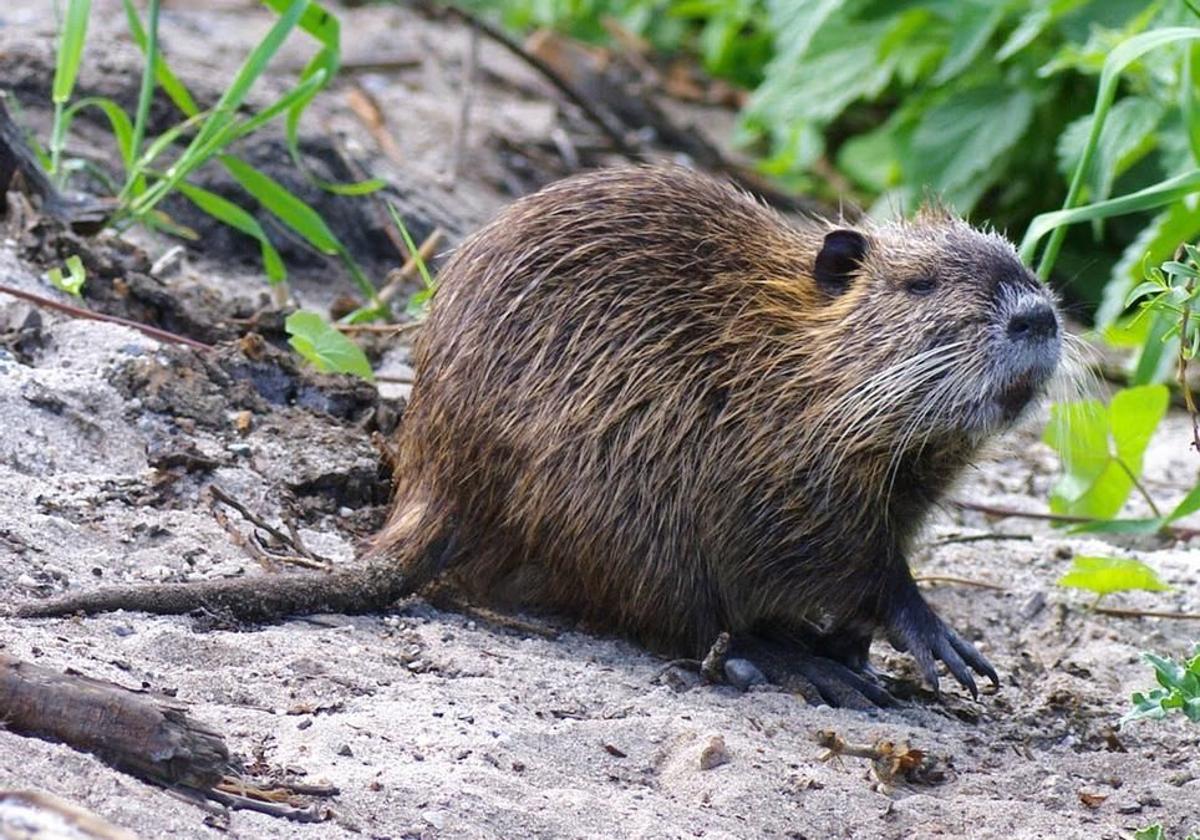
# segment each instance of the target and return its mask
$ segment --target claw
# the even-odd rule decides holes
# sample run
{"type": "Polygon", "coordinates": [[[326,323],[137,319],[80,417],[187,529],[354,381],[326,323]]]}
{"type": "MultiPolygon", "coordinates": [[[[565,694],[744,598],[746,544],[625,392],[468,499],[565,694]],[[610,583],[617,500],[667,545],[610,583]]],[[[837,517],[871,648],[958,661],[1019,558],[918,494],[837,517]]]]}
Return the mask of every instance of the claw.
{"type": "Polygon", "coordinates": [[[994,669],[978,651],[941,621],[925,601],[908,574],[893,594],[894,599],[884,620],[889,640],[898,650],[908,651],[914,658],[925,681],[940,698],[939,680],[936,663],[939,659],[944,663],[952,676],[978,700],[978,688],[971,671],[987,676],[995,686],[999,687],[999,679],[994,669]]]}

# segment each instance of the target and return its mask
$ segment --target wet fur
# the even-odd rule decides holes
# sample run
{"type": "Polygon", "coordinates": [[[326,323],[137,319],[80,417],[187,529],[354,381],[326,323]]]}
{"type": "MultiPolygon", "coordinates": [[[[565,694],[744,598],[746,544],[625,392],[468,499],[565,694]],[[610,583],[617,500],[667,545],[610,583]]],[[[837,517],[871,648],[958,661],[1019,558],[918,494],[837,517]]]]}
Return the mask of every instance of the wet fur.
{"type": "Polygon", "coordinates": [[[411,549],[414,511],[448,525],[455,550],[439,558],[479,591],[521,588],[526,601],[568,611],[596,625],[622,631],[661,651],[699,656],[720,631],[757,632],[764,627],[869,633],[878,626],[896,580],[907,578],[905,555],[919,523],[1000,420],[983,407],[1004,374],[978,347],[994,327],[997,296],[1029,282],[1008,243],[935,209],[910,222],[860,226],[871,246],[856,278],[840,293],[822,287],[811,278],[815,257],[834,223],[814,219],[797,227],[731,187],[680,168],[609,170],[568,179],[516,203],[465,243],[442,272],[430,317],[415,349],[416,382],[399,441],[396,512],[376,544],[380,554],[411,549]],[[939,284],[926,298],[907,293],[907,283],[926,276],[939,284]]]}

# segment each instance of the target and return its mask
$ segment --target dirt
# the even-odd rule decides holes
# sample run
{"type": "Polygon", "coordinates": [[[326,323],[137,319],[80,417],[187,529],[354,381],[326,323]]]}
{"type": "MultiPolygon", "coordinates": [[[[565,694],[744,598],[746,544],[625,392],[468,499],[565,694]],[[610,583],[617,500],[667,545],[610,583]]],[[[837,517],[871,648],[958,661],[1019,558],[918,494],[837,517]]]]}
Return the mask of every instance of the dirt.
{"type": "MultiPolygon", "coordinates": [[[[231,627],[210,616],[165,618],[126,613],[68,620],[1,620],[0,651],[43,665],[169,693],[221,733],[254,776],[336,785],[324,823],[300,824],[261,814],[206,808],[111,769],[90,755],[0,730],[0,788],[49,791],[143,837],[325,838],[828,837],[1118,838],[1157,821],[1175,838],[1200,829],[1199,731],[1184,719],[1117,726],[1132,693],[1153,683],[1142,650],[1181,657],[1196,639],[1195,622],[1110,617],[1089,612],[1086,595],[1054,585],[1077,554],[1131,555],[1152,565],[1173,590],[1119,597],[1122,606],[1200,614],[1200,542],[1170,544],[1146,537],[1104,542],[1015,517],[998,520],[949,508],[931,521],[913,562],[919,575],[960,580],[926,584],[931,604],[985,653],[1002,675],[1002,687],[973,700],[948,682],[942,704],[918,688],[911,661],[879,642],[875,664],[910,685],[907,705],[873,714],[809,706],[787,693],[709,685],[627,642],[562,627],[411,600],[380,616],[315,616],[266,627],[231,627]],[[924,754],[923,773],[883,779],[867,757],[823,755],[822,731],[831,731],[853,747],[887,741],[924,754]]],[[[214,486],[275,527],[293,526],[309,553],[335,564],[350,563],[386,512],[388,461],[377,441],[403,422],[404,383],[373,386],[305,369],[289,352],[249,245],[197,218],[203,236],[165,269],[154,265],[178,243],[142,232],[84,240],[9,218],[0,232],[0,281],[51,296],[43,270],[73,252],[90,266],[85,306],[151,323],[218,346],[209,352],[159,342],[127,327],[73,319],[0,294],[0,592],[6,602],[121,581],[177,581],[290,572],[286,548],[213,495],[214,486]]],[[[452,243],[515,196],[563,173],[548,137],[561,129],[579,144],[594,131],[525,66],[485,41],[466,151],[457,178],[447,175],[466,40],[463,27],[383,5],[341,10],[349,71],[305,120],[306,148],[329,152],[330,177],[345,160],[390,181],[416,237],[441,226],[452,243]],[[357,84],[378,98],[402,157],[390,158],[347,107],[347,93],[357,84]]],[[[254,3],[166,3],[163,36],[177,71],[210,97],[270,20],[254,3]]],[[[994,445],[953,495],[1013,509],[1043,510],[1056,465],[1034,419],[994,445]]],[[[30,125],[44,133],[54,25],[48,4],[19,0],[0,11],[0,63],[30,125]]],[[[97,44],[80,84],[128,103],[136,87],[136,55],[122,32],[119,2],[95,0],[97,44]]],[[[1185,417],[1171,414],[1148,449],[1145,484],[1159,499],[1177,500],[1200,473],[1185,417]]],[[[299,301],[319,310],[355,290],[337,266],[282,237],[299,301]]],[[[354,245],[371,272],[400,261],[369,200],[322,207],[361,234],[354,245]]],[[[383,372],[404,377],[408,350],[402,341],[373,340],[368,347],[383,372]]],[[[288,168],[279,138],[267,136],[247,155],[288,168]]],[[[97,124],[81,123],[79,146],[105,143],[97,124]]],[[[289,46],[282,63],[300,67],[304,51],[289,46]]]]}

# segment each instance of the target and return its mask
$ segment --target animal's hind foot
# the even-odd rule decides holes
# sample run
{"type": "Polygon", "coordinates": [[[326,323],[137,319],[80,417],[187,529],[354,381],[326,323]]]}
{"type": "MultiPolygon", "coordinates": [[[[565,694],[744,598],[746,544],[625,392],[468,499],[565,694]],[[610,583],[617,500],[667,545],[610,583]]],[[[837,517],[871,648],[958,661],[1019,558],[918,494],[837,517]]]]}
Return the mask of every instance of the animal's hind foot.
{"type": "Polygon", "coordinates": [[[749,660],[763,670],[770,681],[800,694],[811,704],[825,703],[831,706],[867,710],[895,705],[897,701],[888,691],[878,684],[869,668],[857,669],[841,661],[808,651],[801,646],[757,638],[734,640],[730,653],[749,660]]]}

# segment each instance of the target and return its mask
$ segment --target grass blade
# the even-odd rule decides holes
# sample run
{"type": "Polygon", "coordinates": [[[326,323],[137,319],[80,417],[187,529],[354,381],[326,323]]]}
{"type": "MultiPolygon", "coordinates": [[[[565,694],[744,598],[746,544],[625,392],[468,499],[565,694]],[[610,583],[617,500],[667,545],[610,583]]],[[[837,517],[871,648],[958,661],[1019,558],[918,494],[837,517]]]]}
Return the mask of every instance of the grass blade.
{"type": "Polygon", "coordinates": [[[54,104],[54,114],[50,145],[50,174],[59,179],[62,148],[65,144],[66,126],[64,117],[65,105],[73,90],[82,58],[90,10],[90,0],[69,0],[67,11],[59,43],[52,92],[52,100],[54,104]]]}
{"type": "MultiPolygon", "coordinates": [[[[1122,42],[1109,53],[1102,69],[1093,111],[1090,132],[1082,154],[1075,168],[1061,214],[1076,206],[1082,188],[1085,175],[1090,169],[1107,114],[1113,103],[1121,74],[1127,66],[1152,50],[1180,41],[1200,40],[1200,27],[1168,27],[1143,33],[1122,42]]],[[[1046,280],[1056,260],[1066,234],[1066,227],[1056,227],[1053,231],[1040,260],[1037,271],[1039,278],[1046,280]]],[[[1028,242],[1037,222],[1056,215],[1052,213],[1037,216],[1027,232],[1024,242],[1028,242]]],[[[1022,253],[1027,261],[1033,257],[1022,248],[1022,253]]],[[[1048,231],[1043,231],[1033,238],[1035,242],[1048,231]]],[[[1122,211],[1115,210],[1104,215],[1115,215],[1122,211]]],[[[1097,207],[1110,202],[1100,202],[1092,207],[1097,207]]],[[[1147,206],[1158,206],[1164,202],[1158,202],[1147,206]]],[[[1105,216],[1092,216],[1088,218],[1102,218],[1105,216]]],[[[1061,226],[1070,223],[1062,220],[1061,226]]]]}
{"type": "Polygon", "coordinates": [[[128,172],[133,165],[133,125],[128,116],[120,106],[112,100],[104,97],[87,97],[74,103],[65,111],[64,118],[67,127],[78,112],[87,107],[96,107],[106,116],[116,141],[123,164],[128,172]]]}
{"type": "Polygon", "coordinates": [[[322,218],[314,209],[275,180],[236,157],[223,155],[219,158],[233,176],[264,208],[277,217],[319,251],[329,255],[338,255],[344,248],[322,218]]]}
{"type": "MultiPolygon", "coordinates": [[[[1181,199],[1193,193],[1200,192],[1200,168],[1129,194],[1093,204],[1040,214],[1032,220],[1019,249],[1022,259],[1028,262],[1031,258],[1039,240],[1051,231],[1056,236],[1065,231],[1067,225],[1152,209],[1181,199]]],[[[1043,265],[1050,254],[1050,243],[1043,257],[1043,265]]],[[[1058,240],[1061,246],[1061,236],[1058,240]]]]}
{"type": "MultiPolygon", "coordinates": [[[[175,75],[159,52],[155,64],[155,80],[181,112],[188,117],[196,115],[200,110],[187,88],[175,75]]],[[[148,36],[133,5],[131,0],[122,0],[131,37],[143,54],[148,54],[148,36]]]]}
{"type": "Polygon", "coordinates": [[[216,219],[256,239],[260,243],[264,267],[270,283],[274,285],[286,280],[287,272],[279,254],[269,240],[261,225],[247,211],[223,197],[204,189],[182,181],[178,186],[179,191],[201,210],[216,219]]]}
{"type": "MultiPolygon", "coordinates": [[[[152,98],[155,87],[155,68],[158,62],[158,28],[160,0],[149,0],[148,13],[148,32],[144,49],[145,61],[135,116],[131,145],[132,149],[131,158],[136,158],[140,153],[152,98]]],[[[131,167],[128,172],[126,182],[121,195],[126,196],[144,183],[142,173],[131,167]]]]}

